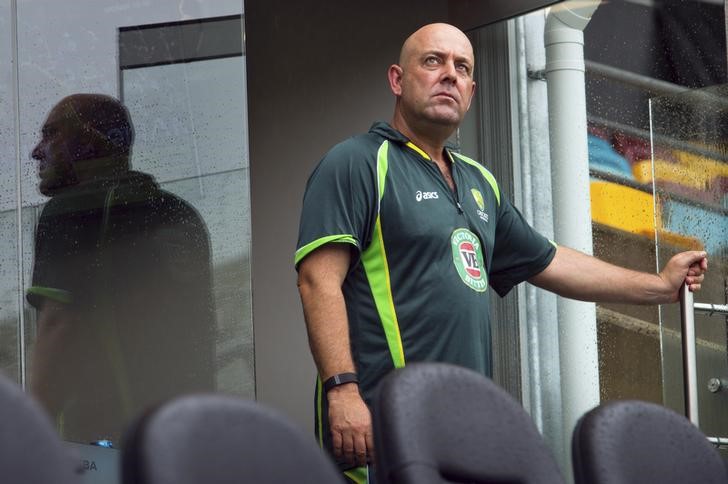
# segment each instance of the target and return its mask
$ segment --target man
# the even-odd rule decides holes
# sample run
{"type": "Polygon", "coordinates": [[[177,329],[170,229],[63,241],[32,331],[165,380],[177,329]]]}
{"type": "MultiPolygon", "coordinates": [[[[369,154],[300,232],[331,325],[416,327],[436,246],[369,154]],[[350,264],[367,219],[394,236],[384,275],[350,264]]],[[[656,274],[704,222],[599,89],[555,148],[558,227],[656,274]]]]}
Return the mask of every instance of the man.
{"type": "Polygon", "coordinates": [[[36,231],[33,279],[26,298],[37,310],[37,332],[31,368],[31,389],[57,423],[64,439],[87,443],[100,440],[120,441],[121,431],[131,419],[150,404],[183,392],[214,390],[213,365],[214,314],[212,304],[209,236],[205,224],[195,209],[180,198],[161,189],[150,175],[130,169],[134,130],[127,109],[116,99],[100,94],[75,94],[60,101],[49,113],[32,156],[38,162],[39,190],[50,199],[43,208],[36,231]]]}
{"type": "MultiPolygon", "coordinates": [[[[373,457],[370,413],[367,406],[378,381],[393,368],[418,360],[444,361],[472,368],[488,376],[491,372],[487,285],[502,295],[524,280],[567,297],[588,300],[657,304],[676,300],[683,281],[698,291],[708,264],[704,252],[685,252],[674,257],[660,274],[645,274],[619,268],[567,248],[554,245],[529,227],[500,191],[492,175],[479,164],[451,150],[445,143],[458,127],[470,105],[475,90],[473,49],[464,33],[447,24],[431,24],[419,29],[403,43],[399,63],[388,68],[388,80],[396,100],[392,124],[376,123],[368,133],[345,141],[329,151],[310,178],[305,197],[296,259],[300,290],[311,348],[319,373],[317,431],[323,445],[329,448],[343,467],[365,466],[373,457]]],[[[349,469],[346,474],[352,481],[363,482],[365,470],[349,469]]]]}

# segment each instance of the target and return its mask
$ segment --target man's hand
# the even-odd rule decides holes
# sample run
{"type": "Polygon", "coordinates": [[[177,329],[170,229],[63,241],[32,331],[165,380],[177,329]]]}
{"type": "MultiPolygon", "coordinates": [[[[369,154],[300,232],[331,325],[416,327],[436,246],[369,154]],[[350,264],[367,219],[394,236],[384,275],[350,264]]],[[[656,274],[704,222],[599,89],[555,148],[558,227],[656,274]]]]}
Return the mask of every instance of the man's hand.
{"type": "Polygon", "coordinates": [[[699,251],[688,251],[677,254],[671,258],[663,269],[659,274],[660,278],[667,284],[666,289],[669,293],[669,299],[673,302],[679,300],[679,291],[683,283],[687,284],[690,291],[699,291],[706,271],[708,267],[707,252],[699,251]]]}
{"type": "Polygon", "coordinates": [[[327,394],[329,409],[329,420],[332,437],[332,447],[336,459],[344,462],[351,466],[364,466],[373,461],[374,453],[371,413],[359,393],[356,383],[349,383],[332,388],[327,394]]]}

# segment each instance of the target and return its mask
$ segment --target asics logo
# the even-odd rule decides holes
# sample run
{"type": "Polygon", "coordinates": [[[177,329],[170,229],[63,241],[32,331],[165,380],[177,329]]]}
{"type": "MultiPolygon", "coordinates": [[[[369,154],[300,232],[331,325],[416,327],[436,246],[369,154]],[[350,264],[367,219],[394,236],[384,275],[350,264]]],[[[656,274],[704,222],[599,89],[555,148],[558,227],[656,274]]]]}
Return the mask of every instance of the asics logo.
{"type": "Polygon", "coordinates": [[[439,197],[437,192],[436,191],[430,192],[426,192],[420,191],[418,190],[415,195],[415,198],[417,202],[424,200],[434,199],[438,199],[439,197]]]}

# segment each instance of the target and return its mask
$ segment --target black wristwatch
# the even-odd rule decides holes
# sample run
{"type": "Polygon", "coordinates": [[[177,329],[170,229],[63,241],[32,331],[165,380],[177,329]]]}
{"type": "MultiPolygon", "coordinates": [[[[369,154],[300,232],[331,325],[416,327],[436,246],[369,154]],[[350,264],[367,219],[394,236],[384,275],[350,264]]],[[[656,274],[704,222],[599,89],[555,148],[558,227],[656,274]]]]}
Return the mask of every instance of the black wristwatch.
{"type": "Polygon", "coordinates": [[[349,372],[345,373],[336,374],[327,379],[323,384],[323,392],[326,393],[334,387],[349,383],[358,383],[359,381],[357,375],[354,373],[349,372]]]}

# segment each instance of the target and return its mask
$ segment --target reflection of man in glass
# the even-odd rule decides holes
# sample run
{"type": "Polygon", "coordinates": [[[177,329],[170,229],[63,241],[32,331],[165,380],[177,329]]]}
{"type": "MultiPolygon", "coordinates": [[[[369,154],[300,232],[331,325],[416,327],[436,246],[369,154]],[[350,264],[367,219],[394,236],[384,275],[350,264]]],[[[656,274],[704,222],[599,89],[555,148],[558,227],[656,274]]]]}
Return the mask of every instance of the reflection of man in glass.
{"type": "Polygon", "coordinates": [[[42,211],[36,232],[33,280],[26,299],[38,310],[38,330],[31,371],[33,391],[56,419],[64,438],[84,442],[102,439],[118,440],[125,423],[147,405],[175,394],[214,389],[212,361],[214,321],[212,304],[209,237],[204,222],[193,208],[175,195],[161,189],[151,176],[129,169],[134,132],[127,109],[115,98],[94,94],[75,94],[64,99],[52,109],[42,129],[42,138],[31,154],[39,163],[40,191],[51,198],[42,211]]]}

